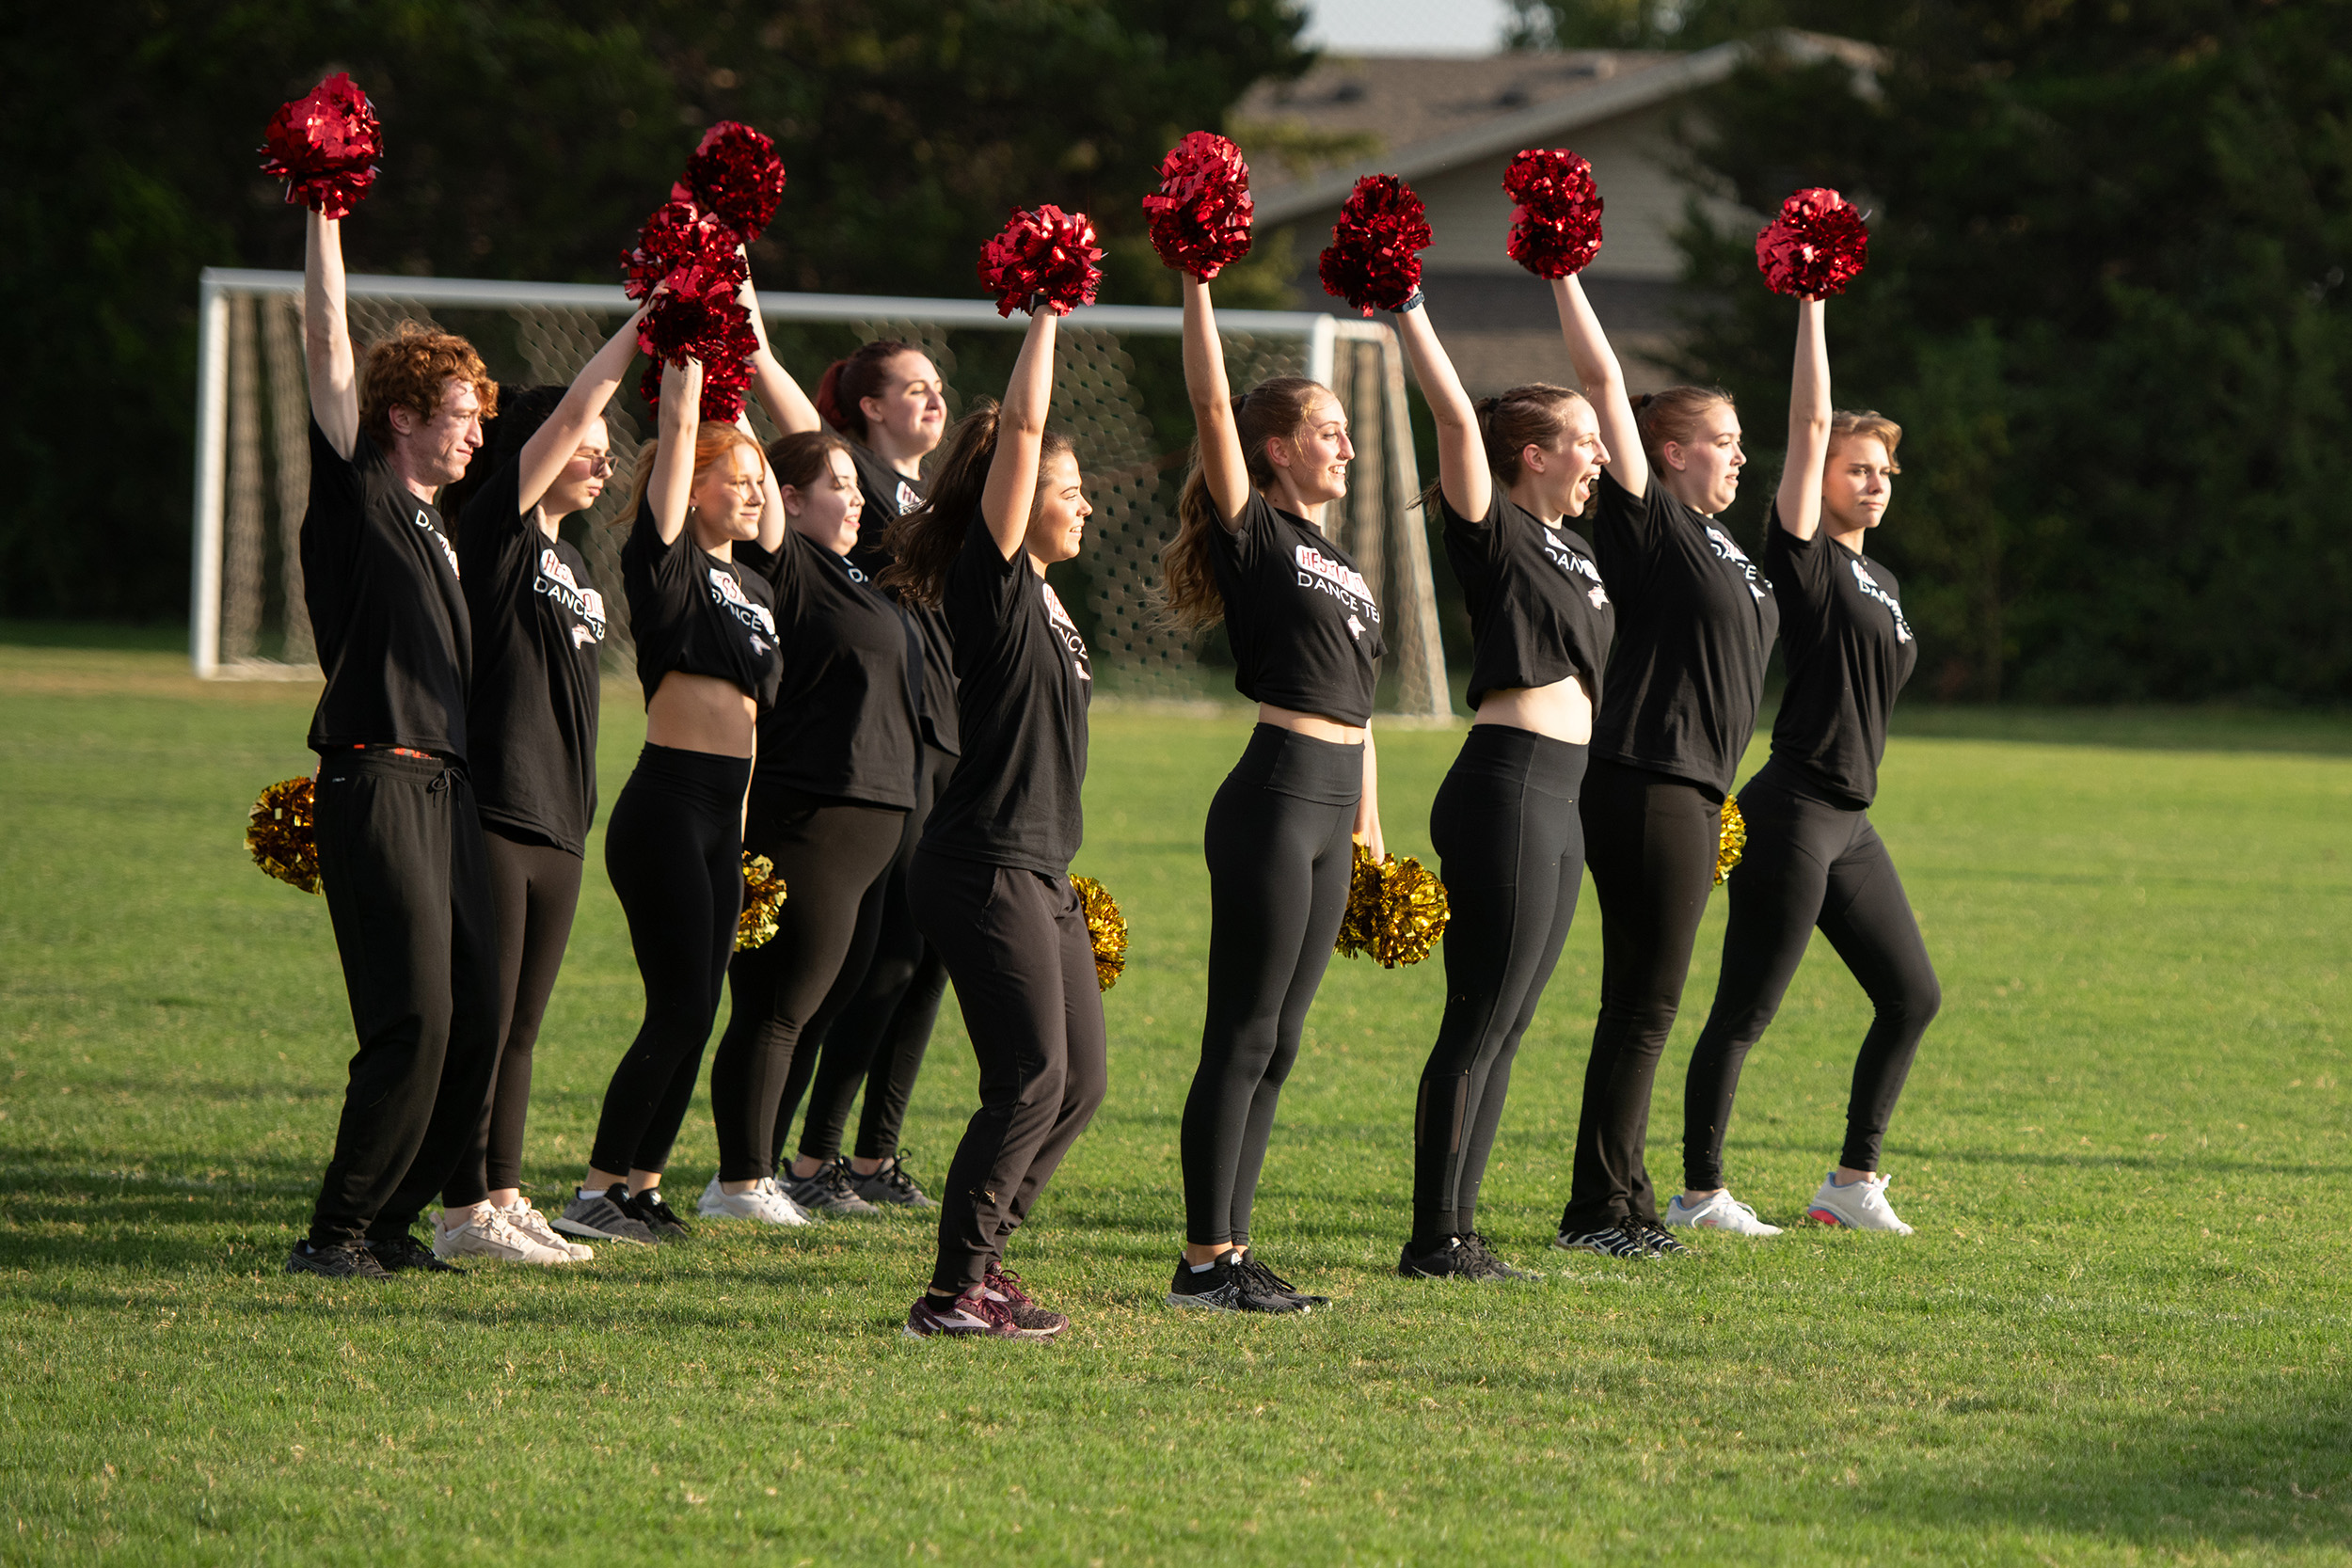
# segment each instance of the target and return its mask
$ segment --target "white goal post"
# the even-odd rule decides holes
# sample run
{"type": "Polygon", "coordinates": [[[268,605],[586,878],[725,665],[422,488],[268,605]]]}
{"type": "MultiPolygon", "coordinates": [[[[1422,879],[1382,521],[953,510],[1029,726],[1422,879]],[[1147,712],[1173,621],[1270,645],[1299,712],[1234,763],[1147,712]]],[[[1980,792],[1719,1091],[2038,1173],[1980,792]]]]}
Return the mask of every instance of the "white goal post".
{"type": "MultiPolygon", "coordinates": [[[[302,276],[291,272],[206,268],[200,281],[191,624],[191,661],[199,678],[316,678],[317,666],[302,600],[297,536],[308,486],[308,400],[301,351],[302,276]]],[[[1183,316],[1175,308],[1103,306],[1077,309],[1062,324],[1053,418],[1075,444],[1096,511],[1078,563],[1104,694],[1160,701],[1230,694],[1230,675],[1201,664],[1205,640],[1171,628],[1157,610],[1158,552],[1175,530],[1174,502],[1184,453],[1153,430],[1149,388],[1166,397],[1183,316]],[[1138,373],[1139,354],[1158,374],[1138,373]]],[[[1219,311],[1230,372],[1238,388],[1275,373],[1301,373],[1333,388],[1347,409],[1358,451],[1349,499],[1335,505],[1327,526],[1371,578],[1387,618],[1383,707],[1402,715],[1444,719],[1451,710],[1399,343],[1387,325],[1311,311],[1219,311]]],[[[619,287],[357,275],[346,280],[354,337],[362,346],[404,317],[436,322],[473,339],[500,379],[566,384],[633,308],[619,287]]],[[[982,301],[762,292],[762,314],[771,325],[831,335],[824,358],[874,338],[904,338],[930,352],[959,398],[994,388],[956,385],[956,344],[983,356],[1026,325],[982,301]]],[[[565,524],[619,607],[616,514],[628,486],[615,483],[593,512],[565,524]]],[[[627,392],[609,413],[616,456],[625,469],[644,437],[627,392]]],[[[823,361],[787,361],[811,388],[823,361]]],[[[625,660],[631,646],[622,626],[610,654],[625,660]]],[[[754,422],[764,436],[774,435],[755,404],[754,422]]]]}

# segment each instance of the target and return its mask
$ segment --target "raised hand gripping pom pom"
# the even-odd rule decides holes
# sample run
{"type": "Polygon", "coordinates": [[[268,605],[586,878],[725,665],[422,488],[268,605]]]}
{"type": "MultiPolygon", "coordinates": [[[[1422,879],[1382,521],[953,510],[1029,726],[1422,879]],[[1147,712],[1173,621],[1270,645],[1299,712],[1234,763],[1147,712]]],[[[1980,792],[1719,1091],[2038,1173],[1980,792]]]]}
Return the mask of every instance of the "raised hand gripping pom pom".
{"type": "Polygon", "coordinates": [[[1743,816],[1736,798],[1726,798],[1722,810],[1718,857],[1713,881],[1715,885],[1720,885],[1741,860],[1748,836],[1743,816]]]}
{"type": "Polygon", "coordinates": [[[652,300],[637,329],[639,346],[650,358],[639,388],[649,407],[659,408],[661,365],[695,359],[704,367],[700,411],[702,420],[731,423],[740,415],[752,374],[749,359],[757,347],[757,336],[739,294],[748,271],[736,233],[728,225],[702,210],[681,184],[642,227],[638,247],[622,255],[628,296],[652,300]]]}
{"type": "Polygon", "coordinates": [[[1502,187],[1516,203],[1506,253],[1529,271],[1547,279],[1560,279],[1581,272],[1594,260],[1602,245],[1601,202],[1587,160],[1566,150],[1525,150],[1517,154],[1505,173],[1502,187]]]}
{"type": "Polygon", "coordinates": [[[1141,198],[1154,247],[1167,265],[1207,281],[1248,253],[1254,204],[1248,186],[1248,170],[1237,146],[1228,138],[1206,131],[1188,134],[1161,162],[1161,189],[1141,198]]]}
{"type": "Polygon", "coordinates": [[[1098,263],[1103,254],[1090,221],[1084,214],[1071,214],[1046,203],[1034,210],[1015,210],[1007,227],[984,245],[977,266],[979,280],[997,299],[1001,318],[1040,302],[1057,315],[1067,314],[1074,305],[1093,305],[1102,276],[1098,263]]]}
{"type": "Polygon", "coordinates": [[[255,864],[268,875],[312,895],[322,894],[314,839],[313,782],[309,776],[274,783],[262,792],[250,811],[246,842],[255,864]]]}
{"type": "Polygon", "coordinates": [[[1833,189],[1810,188],[1797,191],[1785,199],[1778,216],[1758,232],[1756,248],[1759,269],[1774,293],[1815,300],[1840,293],[1862,272],[1867,261],[1868,236],[1861,214],[1833,189]]]}
{"type": "Polygon", "coordinates": [[[1403,306],[1420,288],[1422,266],[1418,252],[1429,245],[1433,237],[1421,198],[1392,175],[1368,175],[1359,180],[1344,205],[1330,245],[1319,255],[1319,276],[1327,293],[1344,300],[1368,317],[1377,309],[1393,310],[1403,306]]]}
{"type": "Polygon", "coordinates": [[[1098,879],[1073,875],[1069,880],[1080,899],[1091,943],[1100,991],[1110,990],[1123,971],[1128,944],[1128,927],[1118,905],[1098,879]]]}
{"type": "Polygon", "coordinates": [[[787,172],[771,137],[742,123],[724,119],[711,126],[687,162],[684,182],[702,207],[728,225],[746,243],[757,238],[771,221],[787,182],[787,172]]]}
{"type": "Polygon", "coordinates": [[[310,207],[331,220],[346,217],[364,197],[376,177],[384,145],[380,123],[368,98],[344,72],[325,80],[307,96],[280,106],[265,131],[263,173],[286,182],[286,202],[310,207]]]}
{"type": "Polygon", "coordinates": [[[786,882],[774,876],[771,860],[745,852],[742,858],[745,891],[735,943],[737,952],[757,948],[774,937],[779,929],[779,907],[787,895],[786,882]]]}

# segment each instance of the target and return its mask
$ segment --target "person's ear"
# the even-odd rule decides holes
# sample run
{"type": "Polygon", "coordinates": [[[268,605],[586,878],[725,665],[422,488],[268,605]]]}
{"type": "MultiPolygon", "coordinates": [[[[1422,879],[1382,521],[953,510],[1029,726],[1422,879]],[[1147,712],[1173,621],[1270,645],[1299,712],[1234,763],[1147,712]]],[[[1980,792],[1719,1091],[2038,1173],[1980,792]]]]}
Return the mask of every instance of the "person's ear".
{"type": "Polygon", "coordinates": [[[1681,443],[1669,441],[1661,444],[1660,454],[1668,467],[1678,472],[1687,470],[1687,463],[1681,443]]]}
{"type": "Polygon", "coordinates": [[[387,412],[389,424],[395,435],[404,436],[414,433],[419,424],[413,410],[403,404],[394,404],[387,412]]]}
{"type": "Polygon", "coordinates": [[[1548,450],[1538,444],[1532,442],[1523,447],[1520,456],[1522,471],[1539,475],[1547,473],[1549,460],[1551,455],[1548,450]]]}

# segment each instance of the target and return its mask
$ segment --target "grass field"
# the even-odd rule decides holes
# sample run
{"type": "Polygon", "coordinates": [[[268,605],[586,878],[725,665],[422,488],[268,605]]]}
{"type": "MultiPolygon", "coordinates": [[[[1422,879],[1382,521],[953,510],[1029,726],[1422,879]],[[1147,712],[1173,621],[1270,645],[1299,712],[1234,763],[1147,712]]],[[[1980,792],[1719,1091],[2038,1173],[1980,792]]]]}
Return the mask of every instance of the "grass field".
{"type": "MultiPolygon", "coordinates": [[[[895,1220],[777,1234],[710,1226],[691,1246],[611,1251],[585,1267],[341,1287],[279,1273],[327,1149],[350,1035],[325,910],[245,863],[242,813],[262,784],[304,770],[308,687],[197,687],[169,652],[0,647],[0,1561],[779,1562],[2352,1562],[2352,724],[2252,716],[1919,714],[1890,751],[1878,822],[1904,872],[1947,991],[1886,1151],[1910,1241],[1801,1230],[1763,1244],[1711,1238],[1691,1261],[1633,1266],[1551,1253],[1595,997],[1598,927],[1589,901],[1523,1054],[1481,1215],[1502,1251],[1550,1277],[1504,1290],[1400,1282],[1390,1272],[1405,1229],[1413,1089],[1441,999],[1442,972],[1335,964],[1287,1096],[1259,1207],[1259,1243],[1279,1269],[1338,1299],[1311,1319],[1204,1321],[1158,1304],[1180,1232],[1174,1142],[1196,1045],[1206,931],[1199,824],[1247,721],[1101,713],[1082,869],[1120,896],[1136,936],[1129,974],[1108,997],[1114,1087],[1009,1259],[1077,1324],[1053,1346],[909,1343],[897,1327],[928,1266],[927,1228],[895,1220]]],[[[1835,1154],[1862,998],[1820,943],[1751,1066],[1728,1153],[1737,1192],[1790,1223],[1835,1154]]],[[[579,928],[542,1044],[527,1176],[544,1204],[575,1177],[639,998],[621,920],[595,851],[579,928]]],[[[934,1184],[973,1098],[974,1069],[952,1013],[936,1038],[907,1140],[934,1184]]],[[[1400,729],[1381,741],[1391,843],[1427,858],[1425,807],[1458,738],[1400,729]]],[[[1714,977],[1718,897],[1659,1086],[1652,1168],[1677,1180],[1681,1069],[1714,977]]],[[[714,1167],[707,1109],[699,1101],[671,1170],[690,1196],[714,1167]]],[[[609,800],[635,750],[634,702],[614,687],[603,765],[609,800]]]]}

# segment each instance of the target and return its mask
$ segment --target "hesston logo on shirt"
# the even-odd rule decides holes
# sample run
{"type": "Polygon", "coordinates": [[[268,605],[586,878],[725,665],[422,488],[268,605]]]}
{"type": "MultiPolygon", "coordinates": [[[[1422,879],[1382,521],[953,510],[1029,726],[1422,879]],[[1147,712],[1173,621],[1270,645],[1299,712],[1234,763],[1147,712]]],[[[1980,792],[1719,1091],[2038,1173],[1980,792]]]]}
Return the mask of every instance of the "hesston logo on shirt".
{"type": "Polygon", "coordinates": [[[1360,573],[1302,543],[1295,547],[1296,585],[1340,598],[1350,608],[1349,630],[1359,641],[1366,627],[1360,615],[1375,626],[1379,620],[1378,608],[1370,589],[1360,573]]]}
{"type": "Polygon", "coordinates": [[[1706,526],[1706,533],[1719,557],[1738,566],[1754,599],[1760,601],[1766,596],[1769,587],[1749,559],[1731,538],[1720,529],[1710,524],[1706,526]]]}
{"type": "Polygon", "coordinates": [[[601,594],[596,590],[580,587],[571,570],[553,547],[543,547],[534,590],[580,618],[569,630],[576,648],[602,641],[606,635],[606,617],[601,594]]]}
{"type": "Polygon", "coordinates": [[[910,515],[920,509],[924,499],[903,477],[898,482],[895,498],[896,503],[901,515],[910,515]]]}
{"type": "Polygon", "coordinates": [[[1073,666],[1080,679],[1090,681],[1090,657],[1082,637],[1051,585],[1041,580],[1041,589],[1052,628],[1073,657],[1073,666]]]}
{"type": "Polygon", "coordinates": [[[1543,552],[1549,561],[1565,573],[1588,578],[1591,586],[1585,591],[1588,601],[1594,609],[1606,608],[1610,601],[1597,570],[1593,562],[1569,549],[1556,532],[1548,527],[1543,530],[1544,542],[1543,552]]]}
{"type": "MultiPolygon", "coordinates": [[[[713,600],[726,610],[746,626],[756,626],[771,640],[775,635],[774,619],[769,609],[748,599],[733,574],[713,566],[708,572],[713,600]]],[[[752,643],[755,652],[763,653],[768,650],[768,643],[755,637],[752,643]]]]}
{"type": "Polygon", "coordinates": [[[419,508],[413,517],[415,525],[428,533],[438,546],[453,575],[462,576],[457,557],[449,541],[425,510],[419,508]]]}
{"type": "Polygon", "coordinates": [[[1913,638],[1899,604],[1857,560],[1849,562],[1858,589],[1864,595],[1883,605],[1891,613],[1899,642],[1910,642],[1913,638]]]}

